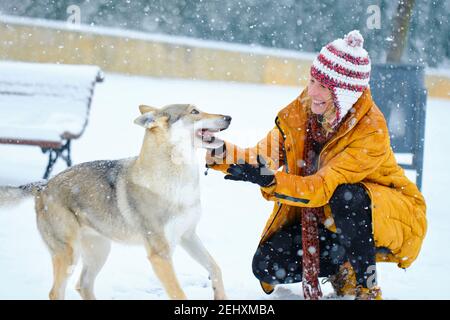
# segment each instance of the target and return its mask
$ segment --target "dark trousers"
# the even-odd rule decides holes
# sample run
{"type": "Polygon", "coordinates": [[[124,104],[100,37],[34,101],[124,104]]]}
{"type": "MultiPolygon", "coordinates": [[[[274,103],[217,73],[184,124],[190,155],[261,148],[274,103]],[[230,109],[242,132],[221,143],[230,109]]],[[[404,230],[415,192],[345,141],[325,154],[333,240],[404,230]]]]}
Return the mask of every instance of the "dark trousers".
{"type": "MultiPolygon", "coordinates": [[[[348,261],[352,266],[356,274],[357,284],[367,287],[367,280],[375,274],[375,250],[372,227],[371,200],[362,184],[344,184],[337,187],[329,202],[337,230],[335,234],[319,223],[320,277],[328,277],[337,273],[340,265],[348,261]]],[[[273,285],[278,284],[301,282],[302,278],[302,247],[300,217],[296,223],[284,227],[275,233],[262,245],[258,247],[252,262],[253,273],[259,280],[273,285]]]]}

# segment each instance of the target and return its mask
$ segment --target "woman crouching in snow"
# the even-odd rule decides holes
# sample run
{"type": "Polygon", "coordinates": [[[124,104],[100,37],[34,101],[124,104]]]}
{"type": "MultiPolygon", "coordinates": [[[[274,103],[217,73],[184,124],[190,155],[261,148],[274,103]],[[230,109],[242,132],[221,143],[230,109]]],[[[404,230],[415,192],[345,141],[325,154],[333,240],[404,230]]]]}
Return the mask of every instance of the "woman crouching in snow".
{"type": "Polygon", "coordinates": [[[226,141],[223,148],[207,151],[207,166],[226,173],[225,179],[248,181],[260,185],[264,198],[275,202],[274,208],[264,230],[253,260],[253,273],[259,280],[264,291],[269,294],[277,284],[303,282],[306,298],[319,298],[321,294],[317,279],[322,276],[331,282],[337,296],[351,295],[359,299],[381,299],[381,292],[376,282],[376,262],[396,262],[400,268],[408,268],[418,255],[426,232],[426,204],[418,188],[406,177],[402,168],[397,164],[391,147],[385,118],[372,99],[369,87],[371,65],[367,51],[363,47],[363,38],[357,30],[324,46],[311,67],[311,76],[307,88],[291,103],[277,114],[275,128],[253,148],[241,149],[226,141]]]}

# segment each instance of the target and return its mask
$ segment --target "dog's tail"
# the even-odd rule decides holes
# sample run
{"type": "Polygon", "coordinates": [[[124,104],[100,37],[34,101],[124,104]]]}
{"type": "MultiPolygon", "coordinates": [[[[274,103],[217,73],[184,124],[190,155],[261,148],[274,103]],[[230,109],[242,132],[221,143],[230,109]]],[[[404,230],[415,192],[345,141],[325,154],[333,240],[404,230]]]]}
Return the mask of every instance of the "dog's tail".
{"type": "Polygon", "coordinates": [[[17,187],[9,186],[0,186],[0,207],[4,207],[16,205],[22,200],[37,195],[40,191],[44,189],[48,181],[38,181],[40,182],[35,182],[17,187]]]}

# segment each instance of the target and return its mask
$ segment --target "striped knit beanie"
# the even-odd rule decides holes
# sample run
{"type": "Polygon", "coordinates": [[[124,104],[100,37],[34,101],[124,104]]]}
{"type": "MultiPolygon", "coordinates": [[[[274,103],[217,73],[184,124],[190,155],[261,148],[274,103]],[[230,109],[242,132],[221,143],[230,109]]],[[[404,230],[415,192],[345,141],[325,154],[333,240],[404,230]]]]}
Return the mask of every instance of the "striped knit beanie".
{"type": "Polygon", "coordinates": [[[313,62],[310,72],[311,76],[315,78],[323,85],[332,91],[333,98],[336,109],[336,119],[333,125],[337,125],[347,113],[369,85],[371,66],[370,58],[367,52],[363,47],[364,39],[358,30],[354,30],[345,35],[344,39],[337,39],[323,47],[318,55],[313,62]]]}

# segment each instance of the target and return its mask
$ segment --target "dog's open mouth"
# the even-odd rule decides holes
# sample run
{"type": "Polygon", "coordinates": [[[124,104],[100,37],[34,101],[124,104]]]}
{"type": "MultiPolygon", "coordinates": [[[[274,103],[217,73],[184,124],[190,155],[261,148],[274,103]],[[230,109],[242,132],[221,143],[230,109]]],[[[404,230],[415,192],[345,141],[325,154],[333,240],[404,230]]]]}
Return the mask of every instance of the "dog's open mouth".
{"type": "Polygon", "coordinates": [[[219,129],[201,128],[203,129],[198,129],[196,132],[197,137],[199,137],[203,142],[208,143],[213,143],[216,139],[215,135],[213,134],[223,130],[225,129],[219,129]]]}

